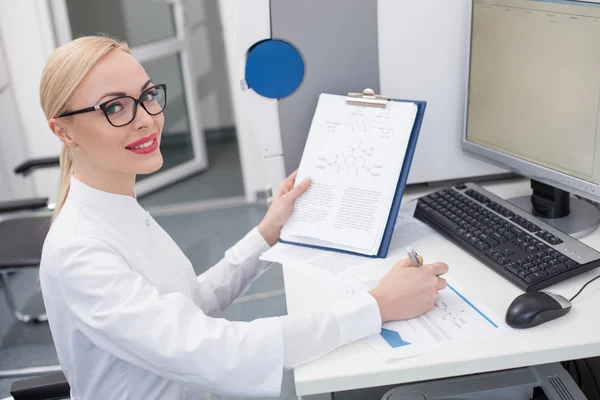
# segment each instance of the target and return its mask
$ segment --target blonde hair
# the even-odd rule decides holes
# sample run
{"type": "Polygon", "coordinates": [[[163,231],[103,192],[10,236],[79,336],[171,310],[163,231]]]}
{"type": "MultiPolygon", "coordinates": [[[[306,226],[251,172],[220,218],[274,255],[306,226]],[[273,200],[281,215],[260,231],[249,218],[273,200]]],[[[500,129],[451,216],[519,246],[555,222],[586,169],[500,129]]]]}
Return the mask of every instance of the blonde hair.
{"type": "MultiPolygon", "coordinates": [[[[110,52],[116,49],[132,54],[128,47],[125,43],[107,36],[84,36],[59,47],[54,52],[49,58],[43,71],[40,86],[40,102],[47,120],[58,117],[62,113],[67,111],[74,91],[92,68],[110,52]]],[[[65,202],[69,192],[71,177],[74,171],[72,157],[69,149],[64,143],[60,155],[60,164],[61,174],[56,207],[52,220],[56,218],[65,202]]]]}

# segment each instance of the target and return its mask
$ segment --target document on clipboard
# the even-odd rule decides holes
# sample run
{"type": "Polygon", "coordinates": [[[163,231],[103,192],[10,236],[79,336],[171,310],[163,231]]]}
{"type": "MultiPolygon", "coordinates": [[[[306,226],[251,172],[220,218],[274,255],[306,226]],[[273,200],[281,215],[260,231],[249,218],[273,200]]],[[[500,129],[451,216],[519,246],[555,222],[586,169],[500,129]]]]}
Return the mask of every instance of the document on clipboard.
{"type": "Polygon", "coordinates": [[[372,90],[368,89],[360,93],[351,93],[346,95],[320,94],[300,164],[296,184],[309,176],[312,180],[312,186],[296,202],[293,214],[282,230],[281,242],[382,258],[386,257],[409,171],[426,105],[424,101],[397,100],[374,94],[372,90]]]}

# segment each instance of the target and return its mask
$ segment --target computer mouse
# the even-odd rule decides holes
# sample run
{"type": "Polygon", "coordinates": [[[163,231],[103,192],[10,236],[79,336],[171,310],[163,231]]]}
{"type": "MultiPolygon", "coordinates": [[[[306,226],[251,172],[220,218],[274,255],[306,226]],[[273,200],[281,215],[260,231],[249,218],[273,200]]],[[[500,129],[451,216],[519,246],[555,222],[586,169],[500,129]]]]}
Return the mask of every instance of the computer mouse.
{"type": "Polygon", "coordinates": [[[553,292],[527,292],[515,298],[508,308],[505,319],[506,323],[513,328],[522,329],[530,328],[558,318],[568,313],[571,309],[571,302],[562,296],[554,293],[553,292]]]}

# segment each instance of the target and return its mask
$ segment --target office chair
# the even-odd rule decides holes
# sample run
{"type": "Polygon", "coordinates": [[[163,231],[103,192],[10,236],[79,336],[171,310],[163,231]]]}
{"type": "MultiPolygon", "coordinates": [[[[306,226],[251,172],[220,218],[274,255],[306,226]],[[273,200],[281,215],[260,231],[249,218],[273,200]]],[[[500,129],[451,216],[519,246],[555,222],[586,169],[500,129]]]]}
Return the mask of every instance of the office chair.
{"type": "Polygon", "coordinates": [[[70,399],[70,387],[63,373],[60,372],[52,374],[14,382],[11,386],[11,395],[13,400],[47,400],[70,399]]]}
{"type": "MultiPolygon", "coordinates": [[[[0,202],[0,287],[4,288],[4,293],[10,312],[21,322],[42,322],[47,320],[46,314],[34,315],[29,315],[17,310],[9,280],[9,274],[25,268],[35,268],[39,267],[42,246],[50,225],[51,213],[48,207],[48,198],[31,198],[2,202],[0,202]]],[[[27,161],[15,168],[14,172],[19,175],[26,176],[36,169],[59,166],[59,157],[51,157],[27,161]]]]}
{"type": "MultiPolygon", "coordinates": [[[[38,268],[40,263],[42,246],[50,225],[51,211],[48,207],[48,198],[34,198],[5,202],[0,202],[0,290],[4,292],[9,310],[20,322],[42,322],[47,320],[45,313],[38,315],[29,315],[17,310],[9,277],[11,273],[27,268],[38,268]]],[[[60,371],[60,365],[47,366],[6,370],[0,370],[0,378],[36,375],[60,371]]],[[[59,157],[53,157],[27,161],[16,168],[14,173],[26,176],[34,170],[39,168],[54,167],[59,165],[59,157]]]]}

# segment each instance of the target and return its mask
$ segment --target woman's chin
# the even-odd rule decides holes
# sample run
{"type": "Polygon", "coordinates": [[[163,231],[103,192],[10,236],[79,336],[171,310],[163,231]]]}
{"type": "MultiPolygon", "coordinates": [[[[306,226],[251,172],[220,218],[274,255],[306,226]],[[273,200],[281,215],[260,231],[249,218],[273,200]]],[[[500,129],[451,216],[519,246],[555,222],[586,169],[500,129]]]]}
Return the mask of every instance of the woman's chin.
{"type": "Polygon", "coordinates": [[[163,164],[163,158],[161,153],[158,150],[153,156],[140,165],[138,167],[136,173],[140,175],[150,174],[160,170],[163,164]]]}

